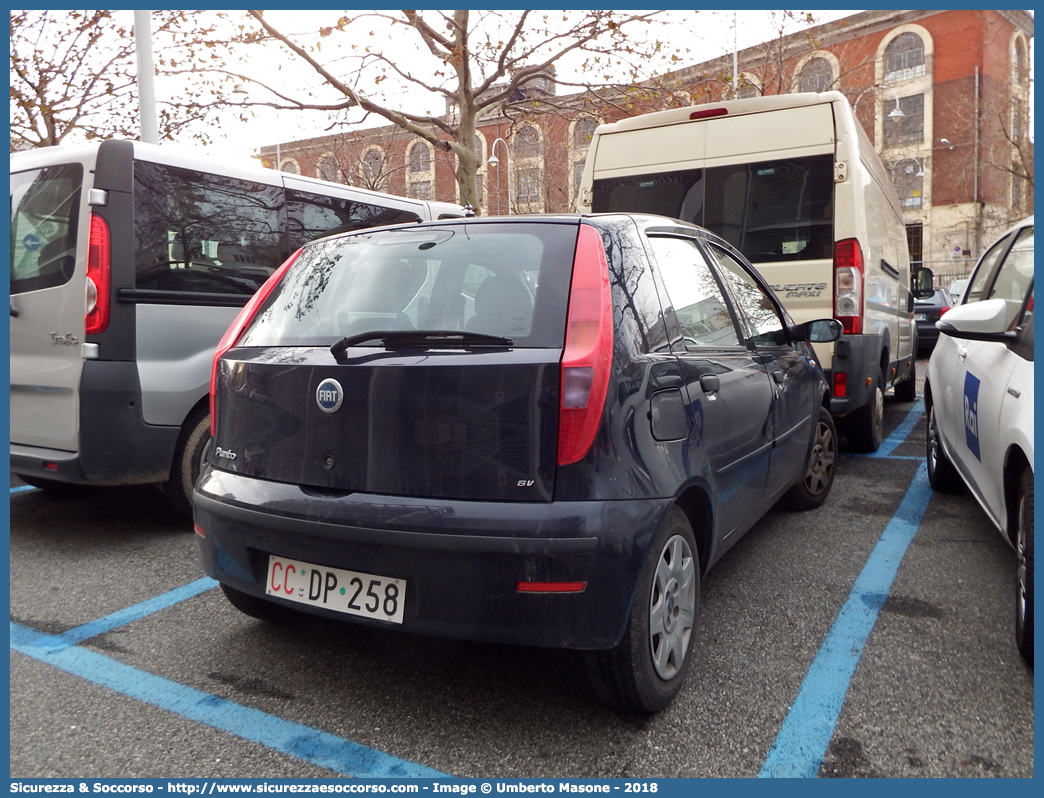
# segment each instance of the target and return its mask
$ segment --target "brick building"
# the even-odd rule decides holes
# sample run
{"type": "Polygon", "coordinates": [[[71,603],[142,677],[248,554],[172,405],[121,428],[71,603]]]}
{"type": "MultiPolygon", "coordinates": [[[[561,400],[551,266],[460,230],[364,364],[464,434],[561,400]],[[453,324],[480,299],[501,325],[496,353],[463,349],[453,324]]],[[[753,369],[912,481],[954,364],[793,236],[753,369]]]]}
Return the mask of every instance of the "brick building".
{"type": "MultiPolygon", "coordinates": [[[[557,96],[552,77],[526,87],[530,98],[545,101],[480,120],[476,145],[479,157],[479,194],[486,214],[526,212],[573,210],[591,132],[599,122],[656,110],[761,93],[838,90],[850,98],[857,115],[891,173],[903,207],[912,259],[934,266],[941,279],[963,275],[1000,229],[1033,211],[1033,151],[1027,128],[1030,95],[1029,42],[1033,35],[1033,17],[1023,11],[965,10],[937,11],[865,11],[738,52],[735,86],[732,54],[673,72],[656,86],[638,86],[630,93],[597,100],[585,95],[557,96]]],[[[398,194],[452,201],[458,197],[452,157],[394,126],[355,130],[262,148],[261,162],[273,168],[278,154],[282,169],[398,194]]]]}

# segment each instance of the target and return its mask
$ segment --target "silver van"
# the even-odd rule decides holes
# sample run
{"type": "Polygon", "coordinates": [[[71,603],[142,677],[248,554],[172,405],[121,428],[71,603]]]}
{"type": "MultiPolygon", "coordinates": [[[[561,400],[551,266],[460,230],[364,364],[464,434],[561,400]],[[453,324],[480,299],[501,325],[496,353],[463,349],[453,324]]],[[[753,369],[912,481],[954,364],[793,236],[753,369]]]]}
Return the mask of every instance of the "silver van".
{"type": "Polygon", "coordinates": [[[240,309],[288,255],[309,241],[328,234],[376,226],[464,216],[460,206],[407,199],[264,169],[224,164],[186,150],[115,140],[85,145],[44,148],[11,154],[11,306],[10,412],[11,471],[28,483],[48,490],[71,484],[112,485],[158,483],[178,510],[190,516],[190,498],[203,450],[210,436],[209,381],[215,346],[240,309]]]}

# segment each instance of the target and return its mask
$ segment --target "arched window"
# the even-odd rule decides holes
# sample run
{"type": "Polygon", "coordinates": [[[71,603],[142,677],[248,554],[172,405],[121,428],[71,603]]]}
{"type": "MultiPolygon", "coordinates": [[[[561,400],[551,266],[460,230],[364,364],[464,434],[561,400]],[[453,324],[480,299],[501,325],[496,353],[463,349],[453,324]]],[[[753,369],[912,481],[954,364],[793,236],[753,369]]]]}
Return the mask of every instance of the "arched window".
{"type": "Polygon", "coordinates": [[[1015,41],[1015,50],[1014,65],[1015,73],[1014,78],[1017,83],[1022,84],[1026,84],[1028,77],[1028,65],[1025,41],[1018,37],[1015,41]]]}
{"type": "Polygon", "coordinates": [[[371,149],[364,154],[362,162],[365,177],[370,180],[375,180],[379,177],[383,163],[383,157],[380,151],[376,149],[371,149]]]}
{"type": "Polygon", "coordinates": [[[826,92],[833,83],[833,68],[829,61],[822,57],[814,57],[806,64],[802,70],[799,81],[799,92],[826,92]]]}
{"type": "Polygon", "coordinates": [[[906,32],[896,37],[887,45],[884,55],[884,76],[886,80],[891,81],[905,80],[909,78],[917,77],[924,74],[925,58],[925,48],[921,37],[914,33],[906,32]]]}
{"type": "Polygon", "coordinates": [[[918,159],[904,159],[892,165],[890,170],[893,183],[904,209],[921,208],[923,201],[922,193],[923,191],[924,173],[922,161],[918,159]]]}
{"type": "Polygon", "coordinates": [[[598,125],[598,120],[590,117],[584,117],[576,121],[573,131],[573,145],[575,149],[582,150],[588,149],[595,129],[598,125]]]}
{"type": "Polygon", "coordinates": [[[289,160],[284,160],[281,165],[280,171],[290,174],[299,174],[299,169],[295,161],[289,160]]]}
{"type": "Polygon", "coordinates": [[[532,126],[525,126],[515,135],[514,142],[513,153],[515,157],[519,159],[540,157],[540,137],[536,128],[532,126]]]}
{"type": "Polygon", "coordinates": [[[735,95],[737,99],[751,98],[761,96],[761,84],[759,78],[752,74],[748,73],[743,73],[739,75],[737,90],[735,95]]]}
{"type": "Polygon", "coordinates": [[[411,172],[428,172],[431,167],[431,152],[429,146],[424,142],[417,142],[411,146],[409,153],[409,168],[411,172]]]}
{"type": "Polygon", "coordinates": [[[333,155],[327,154],[320,158],[318,170],[318,177],[323,180],[330,182],[338,182],[339,174],[339,169],[337,165],[336,160],[333,155]]]}

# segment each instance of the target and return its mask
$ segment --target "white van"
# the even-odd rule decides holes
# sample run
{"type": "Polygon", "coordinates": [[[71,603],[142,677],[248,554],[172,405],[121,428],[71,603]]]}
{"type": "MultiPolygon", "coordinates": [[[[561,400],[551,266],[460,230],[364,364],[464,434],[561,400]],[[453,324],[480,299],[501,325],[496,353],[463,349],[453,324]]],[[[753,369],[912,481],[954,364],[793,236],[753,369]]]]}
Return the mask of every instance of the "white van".
{"type": "Polygon", "coordinates": [[[626,211],[661,214],[695,223],[730,241],[760,270],[798,323],[832,316],[843,323],[845,335],[833,344],[817,344],[816,350],[832,389],[831,412],[841,419],[852,450],[875,451],[883,439],[883,394],[891,387],[903,402],[915,399],[916,330],[908,247],[898,199],[888,175],[845,98],[839,91],[758,97],[664,111],[599,126],[593,136],[580,189],[579,210],[594,212],[626,211]]]}
{"type": "Polygon", "coordinates": [[[11,154],[11,343],[10,376],[11,471],[32,485],[50,489],[73,483],[103,485],[158,483],[178,510],[191,514],[190,496],[210,430],[208,394],[211,360],[217,343],[242,306],[287,256],[309,240],[331,233],[379,225],[464,216],[460,206],[397,197],[265,169],[228,165],[185,150],[116,140],[86,145],[44,148],[11,154]]]}

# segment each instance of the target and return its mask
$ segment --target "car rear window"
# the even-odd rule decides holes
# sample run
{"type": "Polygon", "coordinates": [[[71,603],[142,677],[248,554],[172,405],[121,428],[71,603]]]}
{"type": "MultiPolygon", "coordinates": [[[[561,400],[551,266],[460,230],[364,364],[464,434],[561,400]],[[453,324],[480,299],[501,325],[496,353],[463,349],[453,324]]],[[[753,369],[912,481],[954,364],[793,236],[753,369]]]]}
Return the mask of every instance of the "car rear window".
{"type": "Polygon", "coordinates": [[[476,223],[464,225],[395,228],[324,240],[307,246],[242,337],[239,346],[327,346],[346,336],[385,330],[464,331],[508,337],[519,347],[556,348],[563,346],[565,318],[577,230],[576,224],[532,223],[476,223]]]}

